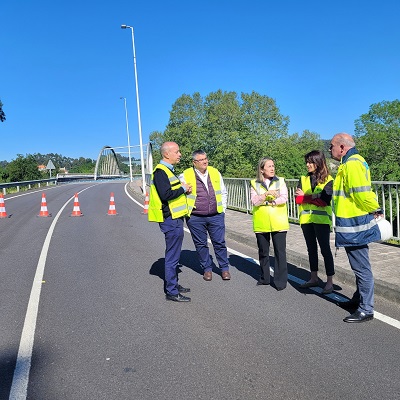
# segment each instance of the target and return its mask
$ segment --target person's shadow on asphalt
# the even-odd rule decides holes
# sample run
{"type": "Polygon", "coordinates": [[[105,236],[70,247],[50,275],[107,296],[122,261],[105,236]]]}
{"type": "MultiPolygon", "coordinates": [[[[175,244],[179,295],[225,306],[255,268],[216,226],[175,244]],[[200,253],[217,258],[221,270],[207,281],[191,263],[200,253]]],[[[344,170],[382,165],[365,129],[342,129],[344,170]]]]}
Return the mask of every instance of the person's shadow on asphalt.
{"type": "MultiPolygon", "coordinates": [[[[260,269],[259,265],[252,261],[252,259],[248,259],[235,255],[230,255],[229,258],[230,265],[236,268],[237,270],[246,274],[253,278],[257,282],[260,275],[260,269]]],[[[322,294],[306,288],[300,288],[299,284],[289,279],[287,284],[290,285],[300,293],[307,295],[316,295],[320,297],[329,302],[335,303],[336,305],[337,301],[326,296],[322,294]]],[[[304,269],[288,263],[288,274],[302,280],[306,282],[309,278],[310,273],[309,270],[304,269]]],[[[274,264],[274,257],[270,255],[270,264],[273,270],[274,264]]],[[[342,288],[338,285],[334,284],[334,290],[339,290],[342,288]]],[[[271,286],[275,287],[272,275],[271,277],[271,286]]],[[[323,287],[323,283],[320,279],[320,286],[323,287]]]]}
{"type": "MultiPolygon", "coordinates": [[[[191,269],[201,275],[203,275],[203,271],[198,260],[197,255],[195,251],[183,250],[180,257],[180,261],[178,265],[177,272],[178,274],[182,272],[181,269],[184,266],[191,269]]],[[[149,272],[150,275],[158,276],[163,282],[164,287],[164,291],[166,294],[165,281],[165,258],[160,258],[155,262],[151,265],[149,272]]]]}
{"type": "MultiPolygon", "coordinates": [[[[229,261],[230,265],[239,271],[248,275],[254,279],[256,284],[260,276],[259,265],[248,259],[235,255],[229,255],[229,261]]],[[[182,250],[180,258],[180,263],[177,270],[178,274],[182,272],[180,267],[184,266],[191,269],[200,275],[203,275],[203,271],[198,260],[196,251],[182,250]]],[[[327,301],[337,305],[337,300],[331,298],[315,291],[310,288],[300,288],[298,283],[294,282],[289,279],[287,284],[290,285],[300,293],[307,295],[316,295],[327,301]]],[[[161,258],[152,264],[149,273],[151,275],[158,276],[163,282],[165,293],[165,259],[161,258]]],[[[306,282],[309,278],[310,273],[308,269],[304,269],[288,263],[288,274],[300,279],[306,282]]],[[[213,272],[219,274],[221,273],[213,261],[213,272]]],[[[270,264],[273,269],[274,263],[274,257],[270,255],[270,264]]],[[[341,290],[341,286],[335,283],[334,286],[334,290],[341,290]]],[[[271,286],[274,287],[273,277],[271,277],[271,286]]],[[[323,287],[323,283],[320,278],[320,286],[323,287]]],[[[342,293],[340,296],[343,297],[342,293]]]]}

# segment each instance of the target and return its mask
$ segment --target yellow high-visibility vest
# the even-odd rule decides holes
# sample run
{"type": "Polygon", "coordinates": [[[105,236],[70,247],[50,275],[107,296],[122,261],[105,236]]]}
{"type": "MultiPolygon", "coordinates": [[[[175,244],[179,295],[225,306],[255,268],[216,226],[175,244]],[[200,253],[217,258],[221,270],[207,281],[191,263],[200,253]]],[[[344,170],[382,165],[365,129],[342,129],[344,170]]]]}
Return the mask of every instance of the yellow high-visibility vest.
{"type": "MultiPolygon", "coordinates": [[[[217,212],[222,214],[223,210],[222,198],[221,183],[221,179],[219,171],[216,168],[208,166],[207,169],[210,179],[213,188],[215,193],[217,206],[217,212]]],[[[190,216],[194,207],[197,195],[196,174],[194,168],[187,168],[183,173],[185,182],[192,185],[192,189],[191,193],[187,195],[188,215],[190,216]]]]}
{"type": "Polygon", "coordinates": [[[370,169],[363,157],[356,153],[344,157],[345,161],[341,163],[334,181],[333,188],[333,201],[335,217],[335,243],[337,247],[346,246],[344,247],[363,245],[380,240],[380,232],[373,215],[371,214],[379,208],[379,204],[371,186],[370,169]]]}
{"type": "MultiPolygon", "coordinates": [[[[253,206],[253,228],[254,232],[268,232],[285,231],[289,229],[288,212],[286,203],[273,206],[270,202],[257,206],[253,206]]],[[[278,180],[273,180],[269,186],[269,190],[278,190],[285,185],[284,178],[279,177],[278,180]]],[[[251,185],[258,194],[263,194],[268,190],[260,183],[255,180],[251,180],[251,185]]]]}
{"type": "MultiPolygon", "coordinates": [[[[158,164],[155,168],[152,175],[150,187],[150,193],[148,215],[148,220],[151,222],[163,222],[164,220],[162,209],[162,203],[155,186],[153,181],[154,177],[154,173],[157,169],[161,169],[166,173],[171,185],[171,188],[175,190],[181,188],[181,182],[168,167],[162,164],[158,164]]],[[[186,195],[182,193],[182,195],[172,200],[168,201],[168,206],[171,213],[172,219],[176,219],[183,216],[186,216],[188,211],[187,206],[186,195]]]]}
{"type": "MultiPolygon", "coordinates": [[[[328,224],[332,228],[332,209],[331,204],[324,207],[317,206],[313,204],[308,203],[304,203],[299,205],[299,219],[300,225],[305,224],[311,223],[322,224],[328,224]]],[[[305,195],[317,194],[321,193],[327,183],[333,180],[332,176],[329,175],[324,183],[317,184],[313,193],[311,185],[311,177],[307,175],[301,177],[301,183],[302,189],[305,195]]]]}

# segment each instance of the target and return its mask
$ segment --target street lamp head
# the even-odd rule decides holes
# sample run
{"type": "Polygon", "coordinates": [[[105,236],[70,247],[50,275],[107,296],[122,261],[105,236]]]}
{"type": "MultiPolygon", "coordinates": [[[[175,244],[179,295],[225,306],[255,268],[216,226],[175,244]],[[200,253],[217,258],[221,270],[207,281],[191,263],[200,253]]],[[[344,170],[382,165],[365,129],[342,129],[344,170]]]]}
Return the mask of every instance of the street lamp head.
{"type": "Polygon", "coordinates": [[[121,25],[121,29],[125,29],[132,28],[131,26],[125,25],[121,25]]]}
{"type": "Polygon", "coordinates": [[[125,99],[125,97],[120,97],[120,99],[125,99]]]}

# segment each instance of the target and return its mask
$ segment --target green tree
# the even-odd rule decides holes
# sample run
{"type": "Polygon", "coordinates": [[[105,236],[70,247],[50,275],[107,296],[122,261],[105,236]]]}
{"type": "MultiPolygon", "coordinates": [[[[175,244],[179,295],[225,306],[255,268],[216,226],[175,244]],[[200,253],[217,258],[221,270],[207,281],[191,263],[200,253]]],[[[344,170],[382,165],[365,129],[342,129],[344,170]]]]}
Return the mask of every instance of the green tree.
{"type": "Polygon", "coordinates": [[[160,149],[165,137],[163,132],[159,131],[154,131],[149,135],[149,139],[152,145],[152,149],[154,166],[158,164],[161,158],[160,149]]]}
{"type": "Polygon", "coordinates": [[[8,177],[9,177],[8,173],[5,166],[4,168],[1,164],[0,167],[0,182],[6,182],[8,181],[8,177]]]}
{"type": "Polygon", "coordinates": [[[3,104],[0,99],[0,121],[3,122],[6,120],[6,116],[3,110],[3,104]]]}
{"type": "Polygon", "coordinates": [[[38,165],[36,161],[34,156],[30,155],[26,155],[26,157],[20,154],[18,154],[16,159],[11,161],[6,167],[6,171],[8,175],[7,182],[19,182],[24,181],[37,180],[42,179],[42,174],[38,169],[38,165]]]}
{"type": "Polygon", "coordinates": [[[204,142],[205,134],[203,129],[205,118],[204,102],[198,91],[191,96],[186,94],[178,98],[172,107],[168,124],[164,133],[157,135],[158,143],[153,143],[153,148],[158,150],[164,141],[175,141],[179,144],[182,155],[182,158],[178,168],[183,169],[191,165],[191,154],[195,149],[202,148],[204,142]]]}
{"type": "Polygon", "coordinates": [[[96,163],[93,159],[81,157],[75,161],[70,171],[72,173],[94,173],[96,163]]]}
{"type": "Polygon", "coordinates": [[[256,173],[256,168],[260,159],[267,156],[273,158],[277,164],[281,154],[278,146],[281,141],[288,137],[288,131],[289,117],[282,115],[274,99],[264,95],[253,92],[249,94],[241,93],[241,112],[244,129],[243,132],[243,140],[241,144],[243,147],[243,155],[247,158],[248,166],[243,166],[243,173],[247,174],[240,176],[253,177],[256,173]]]}
{"type": "Polygon", "coordinates": [[[305,129],[300,136],[298,133],[281,137],[277,142],[272,155],[276,162],[277,174],[292,179],[297,178],[307,173],[304,157],[307,153],[313,150],[323,150],[323,143],[318,134],[305,129]]]}
{"type": "Polygon", "coordinates": [[[164,141],[176,141],[181,148],[182,158],[178,168],[183,169],[191,165],[191,152],[199,148],[206,152],[210,160],[210,164],[219,169],[225,177],[253,177],[260,157],[269,156],[282,168],[281,172],[288,177],[297,177],[304,172],[304,154],[315,148],[322,148],[322,143],[316,133],[305,131],[300,135],[288,136],[289,117],[282,115],[274,99],[254,92],[248,94],[242,93],[239,99],[236,92],[226,92],[219,90],[210,93],[203,99],[198,92],[192,96],[188,95],[183,95],[173,104],[168,125],[164,132],[153,132],[150,136],[154,152],[154,161],[159,162],[158,150],[164,141]]]}
{"type": "Polygon", "coordinates": [[[371,105],[368,113],[361,115],[355,122],[355,136],[357,140],[356,144],[357,148],[369,164],[371,171],[371,176],[373,180],[391,180],[396,181],[400,180],[400,100],[384,101],[371,105]]]}
{"type": "Polygon", "coordinates": [[[241,164],[243,152],[242,144],[243,140],[243,127],[240,108],[236,92],[225,92],[219,91],[211,93],[204,100],[205,118],[203,126],[203,134],[201,147],[207,154],[212,165],[220,170],[221,174],[233,176],[234,171],[242,170],[241,164]]]}

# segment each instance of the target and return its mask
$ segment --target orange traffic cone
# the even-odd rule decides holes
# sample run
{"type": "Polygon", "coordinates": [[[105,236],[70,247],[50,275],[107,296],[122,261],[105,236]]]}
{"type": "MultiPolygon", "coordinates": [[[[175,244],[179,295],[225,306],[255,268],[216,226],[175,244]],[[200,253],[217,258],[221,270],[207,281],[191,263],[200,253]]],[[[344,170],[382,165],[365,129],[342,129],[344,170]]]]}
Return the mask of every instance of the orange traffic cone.
{"type": "Polygon", "coordinates": [[[80,212],[80,207],[78,197],[78,193],[75,193],[74,204],[73,210],[71,216],[79,217],[84,215],[80,212]]]}
{"type": "Polygon", "coordinates": [[[5,208],[5,204],[4,197],[3,193],[0,193],[0,218],[7,218],[7,214],[5,208]]]}
{"type": "Polygon", "coordinates": [[[117,215],[116,209],[115,207],[114,194],[112,191],[110,194],[110,202],[109,206],[108,215],[117,215]]]}
{"type": "Polygon", "coordinates": [[[149,202],[149,193],[146,191],[145,199],[144,204],[143,214],[148,214],[149,202]]]}
{"type": "Polygon", "coordinates": [[[47,205],[46,196],[44,192],[42,195],[41,206],[40,212],[38,216],[41,217],[48,217],[52,215],[48,213],[47,205]]]}

